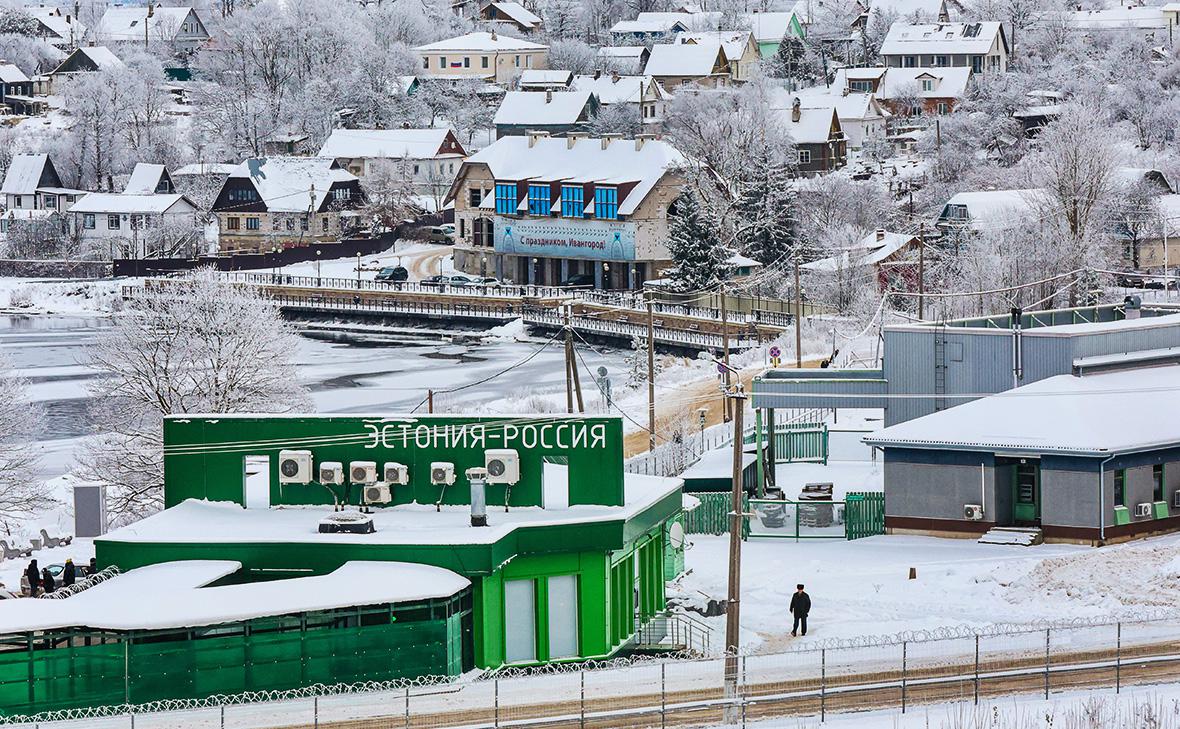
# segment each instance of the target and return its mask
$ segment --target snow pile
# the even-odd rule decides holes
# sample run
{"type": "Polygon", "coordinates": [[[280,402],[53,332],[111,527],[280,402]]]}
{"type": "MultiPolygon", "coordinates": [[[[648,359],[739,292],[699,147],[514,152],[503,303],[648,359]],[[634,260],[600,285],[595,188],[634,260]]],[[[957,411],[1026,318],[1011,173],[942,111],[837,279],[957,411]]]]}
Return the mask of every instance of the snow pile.
{"type": "Polygon", "coordinates": [[[44,280],[34,279],[7,278],[0,280],[0,311],[24,313],[84,313],[88,314],[109,313],[118,310],[121,300],[121,286],[133,283],[132,281],[105,280],[97,281],[44,280]]]}
{"type": "Polygon", "coordinates": [[[1130,608],[1170,608],[1180,604],[1180,545],[1173,541],[1112,547],[1044,560],[1022,577],[1012,580],[1008,585],[1007,600],[1016,604],[1047,601],[1062,601],[1114,611],[1130,608]]]}
{"type": "Polygon", "coordinates": [[[526,329],[522,318],[517,318],[505,324],[490,329],[485,333],[483,339],[488,340],[517,341],[526,334],[526,329]]]}

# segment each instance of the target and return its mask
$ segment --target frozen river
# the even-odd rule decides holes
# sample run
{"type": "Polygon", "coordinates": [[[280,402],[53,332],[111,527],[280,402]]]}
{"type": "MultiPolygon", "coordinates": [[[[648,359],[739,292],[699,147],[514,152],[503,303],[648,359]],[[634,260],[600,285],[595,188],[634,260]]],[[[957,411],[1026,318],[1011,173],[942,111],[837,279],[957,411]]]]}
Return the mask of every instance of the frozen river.
{"type": "MultiPolygon", "coordinates": [[[[479,381],[524,359],[541,346],[541,341],[518,342],[502,339],[479,341],[478,333],[404,328],[378,332],[305,329],[297,359],[302,380],[310,387],[317,412],[406,412],[422,402],[428,389],[444,390],[479,381]]],[[[15,315],[0,317],[0,349],[9,355],[20,374],[29,381],[32,398],[45,410],[43,464],[45,477],[54,477],[71,469],[79,439],[90,432],[88,385],[98,374],[86,365],[87,347],[109,323],[105,318],[49,315],[15,315]]],[[[526,363],[486,383],[457,392],[436,395],[436,406],[450,411],[501,408],[510,403],[494,402],[535,393],[564,391],[563,349],[557,342],[526,363]]],[[[624,370],[625,352],[608,351],[604,354],[584,349],[581,354],[592,369],[604,364],[618,383],[624,370]]],[[[596,390],[588,372],[581,373],[587,408],[597,403],[596,390]]]]}

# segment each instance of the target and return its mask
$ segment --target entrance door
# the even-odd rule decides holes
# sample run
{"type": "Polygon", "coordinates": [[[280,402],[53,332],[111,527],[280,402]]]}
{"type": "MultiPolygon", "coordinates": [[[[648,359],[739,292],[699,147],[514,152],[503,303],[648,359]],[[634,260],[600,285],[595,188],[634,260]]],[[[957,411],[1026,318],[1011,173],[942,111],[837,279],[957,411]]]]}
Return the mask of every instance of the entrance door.
{"type": "Polygon", "coordinates": [[[1039,523],[1041,513],[1040,506],[1040,484],[1039,461],[1029,460],[1015,465],[1013,484],[1013,511],[1014,521],[1018,524],[1030,524],[1039,523]]]}
{"type": "Polygon", "coordinates": [[[270,481],[269,456],[246,456],[244,463],[244,497],[243,502],[246,509],[266,509],[270,507],[270,481]]]}

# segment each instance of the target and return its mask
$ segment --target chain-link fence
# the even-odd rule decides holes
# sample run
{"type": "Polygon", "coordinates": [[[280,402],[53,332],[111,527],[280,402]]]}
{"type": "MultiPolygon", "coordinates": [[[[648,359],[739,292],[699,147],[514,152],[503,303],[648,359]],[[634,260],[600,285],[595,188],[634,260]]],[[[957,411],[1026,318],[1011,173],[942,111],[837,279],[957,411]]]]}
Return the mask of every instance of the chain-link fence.
{"type": "Polygon", "coordinates": [[[753,721],[779,717],[818,717],[849,710],[884,709],[907,711],[918,705],[951,701],[978,702],[1013,694],[1042,695],[1083,688],[1119,691],[1125,686],[1180,681],[1180,616],[1170,615],[1107,623],[1078,621],[1051,625],[948,629],[883,638],[815,642],[786,652],[723,657],[643,657],[586,664],[551,665],[538,669],[512,669],[446,681],[323,687],[194,701],[158,702],[149,706],[78,710],[37,716],[0,718],[0,723],[106,728],[271,729],[280,727],[362,729],[416,729],[452,727],[564,727],[593,728],[743,725],[753,721]]]}

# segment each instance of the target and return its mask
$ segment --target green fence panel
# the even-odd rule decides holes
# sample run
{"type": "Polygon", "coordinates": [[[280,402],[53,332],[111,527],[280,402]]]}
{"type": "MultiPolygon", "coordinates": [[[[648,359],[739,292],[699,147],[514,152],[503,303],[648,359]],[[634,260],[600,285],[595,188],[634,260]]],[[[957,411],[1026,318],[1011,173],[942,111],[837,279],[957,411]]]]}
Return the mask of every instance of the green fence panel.
{"type": "MultiPolygon", "coordinates": [[[[826,464],[828,457],[829,436],[827,423],[787,423],[775,425],[774,442],[776,463],[805,462],[818,462],[826,464]]],[[[755,433],[751,430],[744,434],[744,443],[751,444],[755,441],[755,433]]]]}
{"type": "MultiPolygon", "coordinates": [[[[730,526],[729,515],[731,510],[732,496],[731,492],[695,492],[690,495],[700,500],[700,505],[684,514],[684,526],[686,534],[720,535],[728,533],[730,526]]],[[[743,512],[749,512],[749,497],[743,494],[742,500],[743,512]]],[[[749,536],[749,526],[747,522],[743,531],[743,539],[749,536]]]]}
{"type": "Polygon", "coordinates": [[[847,539],[852,540],[885,533],[884,513],[884,492],[849,492],[846,497],[845,519],[846,523],[847,539]]]}

